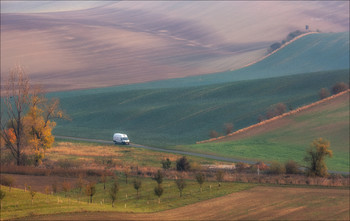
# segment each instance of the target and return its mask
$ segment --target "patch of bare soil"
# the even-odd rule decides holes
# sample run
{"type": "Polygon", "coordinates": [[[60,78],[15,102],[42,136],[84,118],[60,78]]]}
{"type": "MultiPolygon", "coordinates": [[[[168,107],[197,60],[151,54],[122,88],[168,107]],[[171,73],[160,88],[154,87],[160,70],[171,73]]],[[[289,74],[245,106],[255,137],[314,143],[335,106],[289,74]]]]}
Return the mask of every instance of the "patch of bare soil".
{"type": "Polygon", "coordinates": [[[111,212],[92,212],[60,214],[45,216],[38,216],[27,218],[30,220],[189,220],[187,219],[196,220],[349,220],[349,190],[345,189],[327,189],[305,188],[290,188],[276,187],[260,186],[252,189],[197,203],[187,206],[171,210],[154,213],[145,213],[139,214],[111,212]]]}

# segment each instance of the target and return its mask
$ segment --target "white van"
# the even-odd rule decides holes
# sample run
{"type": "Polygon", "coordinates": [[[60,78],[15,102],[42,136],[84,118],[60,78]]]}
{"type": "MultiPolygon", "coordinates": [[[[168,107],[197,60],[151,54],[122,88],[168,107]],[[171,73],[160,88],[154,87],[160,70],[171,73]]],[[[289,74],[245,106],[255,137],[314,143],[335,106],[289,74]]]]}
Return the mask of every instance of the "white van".
{"type": "Polygon", "coordinates": [[[116,133],[113,136],[113,140],[115,144],[119,144],[117,143],[122,144],[129,145],[130,142],[128,136],[126,134],[116,133]]]}

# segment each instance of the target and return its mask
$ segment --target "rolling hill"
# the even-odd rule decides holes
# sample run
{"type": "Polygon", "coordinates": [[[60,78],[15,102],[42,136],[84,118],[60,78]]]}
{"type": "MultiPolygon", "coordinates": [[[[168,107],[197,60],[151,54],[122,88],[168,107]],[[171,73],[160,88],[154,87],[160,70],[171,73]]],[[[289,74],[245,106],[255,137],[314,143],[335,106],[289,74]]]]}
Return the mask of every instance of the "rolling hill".
{"type": "Polygon", "coordinates": [[[303,165],[303,159],[305,155],[305,151],[313,140],[317,138],[322,137],[330,141],[334,156],[327,160],[329,169],[331,170],[348,172],[349,164],[349,91],[347,93],[291,115],[261,125],[241,133],[224,138],[213,142],[181,147],[177,149],[186,150],[190,150],[196,152],[201,152],[228,157],[255,160],[270,161],[274,160],[284,162],[291,159],[296,161],[303,165]]]}
{"type": "Polygon", "coordinates": [[[211,130],[222,131],[224,123],[233,123],[236,129],[240,129],[256,123],[259,115],[263,115],[269,106],[281,102],[285,102],[289,108],[296,108],[314,102],[318,100],[318,92],[322,87],[329,88],[337,82],[349,82],[349,32],[345,33],[313,34],[300,38],[272,55],[261,61],[245,68],[229,72],[136,84],[86,90],[80,90],[50,93],[49,96],[60,98],[63,107],[72,118],[72,122],[60,122],[54,132],[58,135],[110,140],[113,133],[118,131],[128,133],[132,142],[160,147],[194,143],[197,141],[207,139],[211,130]],[[318,70],[318,72],[309,73],[313,70],[318,70]]]}
{"type": "MultiPolygon", "coordinates": [[[[18,63],[23,65],[34,84],[41,84],[49,91],[57,91],[87,88],[95,88],[145,82],[206,74],[236,69],[251,63],[264,56],[269,46],[276,41],[280,41],[290,32],[297,30],[305,30],[306,25],[313,31],[320,30],[326,32],[349,32],[349,1],[322,2],[304,1],[299,2],[285,1],[178,1],[131,2],[133,1],[101,2],[66,1],[34,2],[1,1],[1,55],[1,79],[4,80],[8,74],[8,70],[18,63]]],[[[321,69],[316,69],[311,72],[321,71],[321,69]]],[[[335,69],[344,69],[339,66],[335,69]]]]}
{"type": "Polygon", "coordinates": [[[59,122],[54,132],[56,135],[103,139],[110,140],[114,132],[124,132],[128,134],[132,142],[137,143],[164,147],[174,145],[194,143],[208,138],[210,130],[222,131],[224,123],[234,123],[236,130],[256,123],[259,115],[264,114],[270,105],[282,102],[293,108],[301,106],[318,100],[318,91],[323,87],[329,88],[337,82],[341,81],[348,82],[350,70],[346,70],[322,72],[264,79],[217,84],[193,87],[161,88],[132,90],[94,89],[83,91],[60,92],[48,94],[52,96],[59,97],[63,108],[71,116],[72,121],[59,122]]]}
{"type": "MultiPolygon", "coordinates": [[[[340,70],[349,68],[349,31],[342,33],[327,33],[311,34],[303,37],[293,42],[277,52],[255,64],[234,71],[230,71],[180,78],[147,82],[145,83],[124,85],[113,87],[98,88],[94,89],[94,93],[108,93],[144,89],[152,89],[189,87],[200,86],[230,82],[277,77],[290,75],[323,71],[340,70]]],[[[82,90],[78,92],[74,91],[73,94],[91,94],[90,90],[82,90]]],[[[65,96],[64,94],[71,94],[67,92],[59,94],[65,96]]]]}

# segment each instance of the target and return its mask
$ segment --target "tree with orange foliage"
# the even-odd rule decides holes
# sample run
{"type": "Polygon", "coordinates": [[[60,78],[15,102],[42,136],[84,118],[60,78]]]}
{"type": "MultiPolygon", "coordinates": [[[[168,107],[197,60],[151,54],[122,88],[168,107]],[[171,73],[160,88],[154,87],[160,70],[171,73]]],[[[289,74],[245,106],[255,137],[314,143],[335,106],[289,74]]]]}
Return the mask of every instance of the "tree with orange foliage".
{"type": "Polygon", "coordinates": [[[1,105],[1,137],[5,145],[10,151],[15,160],[17,165],[21,165],[25,164],[24,159],[24,150],[32,150],[34,153],[35,164],[39,165],[44,155],[45,150],[51,147],[54,140],[51,132],[55,125],[54,118],[64,118],[64,114],[59,108],[59,100],[54,100],[48,101],[41,90],[32,90],[28,78],[25,73],[24,69],[20,66],[17,66],[10,71],[7,83],[4,88],[5,95],[3,101],[5,105],[1,105]]]}
{"type": "Polygon", "coordinates": [[[40,91],[38,91],[32,95],[31,100],[31,105],[29,110],[27,114],[24,119],[24,122],[29,145],[32,149],[34,153],[34,162],[36,166],[40,165],[44,157],[45,151],[51,147],[54,141],[54,136],[52,135],[52,131],[56,124],[52,119],[57,118],[63,118],[63,112],[58,109],[59,102],[56,100],[48,101],[43,95],[40,91]]]}

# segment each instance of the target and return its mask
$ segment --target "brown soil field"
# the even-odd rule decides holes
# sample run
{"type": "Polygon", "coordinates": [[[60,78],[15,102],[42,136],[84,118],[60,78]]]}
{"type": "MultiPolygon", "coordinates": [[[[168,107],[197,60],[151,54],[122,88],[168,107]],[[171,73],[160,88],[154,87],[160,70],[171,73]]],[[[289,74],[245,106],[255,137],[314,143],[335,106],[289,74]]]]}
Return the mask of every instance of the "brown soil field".
{"type": "Polygon", "coordinates": [[[298,109],[292,111],[285,114],[251,126],[247,128],[241,129],[241,132],[238,131],[226,136],[204,141],[196,142],[199,143],[208,142],[212,141],[217,142],[222,142],[243,139],[249,137],[255,136],[288,126],[293,122],[293,117],[294,117],[306,114],[310,114],[324,110],[333,109],[331,108],[340,104],[349,103],[349,89],[347,92],[327,98],[327,99],[320,101],[301,107],[299,111],[298,109]]]}
{"type": "Polygon", "coordinates": [[[300,29],[307,23],[312,30],[319,29],[326,32],[341,32],[349,30],[348,11],[349,3],[340,1],[329,4],[302,1],[297,4],[281,1],[240,2],[236,1],[210,1],[206,2],[184,1],[180,3],[167,1],[139,2],[118,1],[106,7],[98,7],[85,10],[38,13],[6,13],[5,2],[1,17],[1,54],[6,54],[1,59],[1,80],[5,80],[9,69],[16,64],[23,65],[33,83],[43,85],[47,91],[55,91],[101,87],[144,82],[172,78],[176,78],[237,69],[247,65],[263,57],[271,43],[283,39],[289,32],[300,29]],[[268,13],[260,8],[268,9],[268,13]]]}
{"type": "Polygon", "coordinates": [[[128,213],[106,212],[92,212],[60,214],[45,216],[37,216],[26,218],[29,220],[189,220],[187,219],[196,220],[349,220],[349,189],[329,189],[307,188],[276,187],[268,186],[260,186],[252,189],[205,201],[179,208],[155,213],[144,213],[140,214],[128,213]]]}

